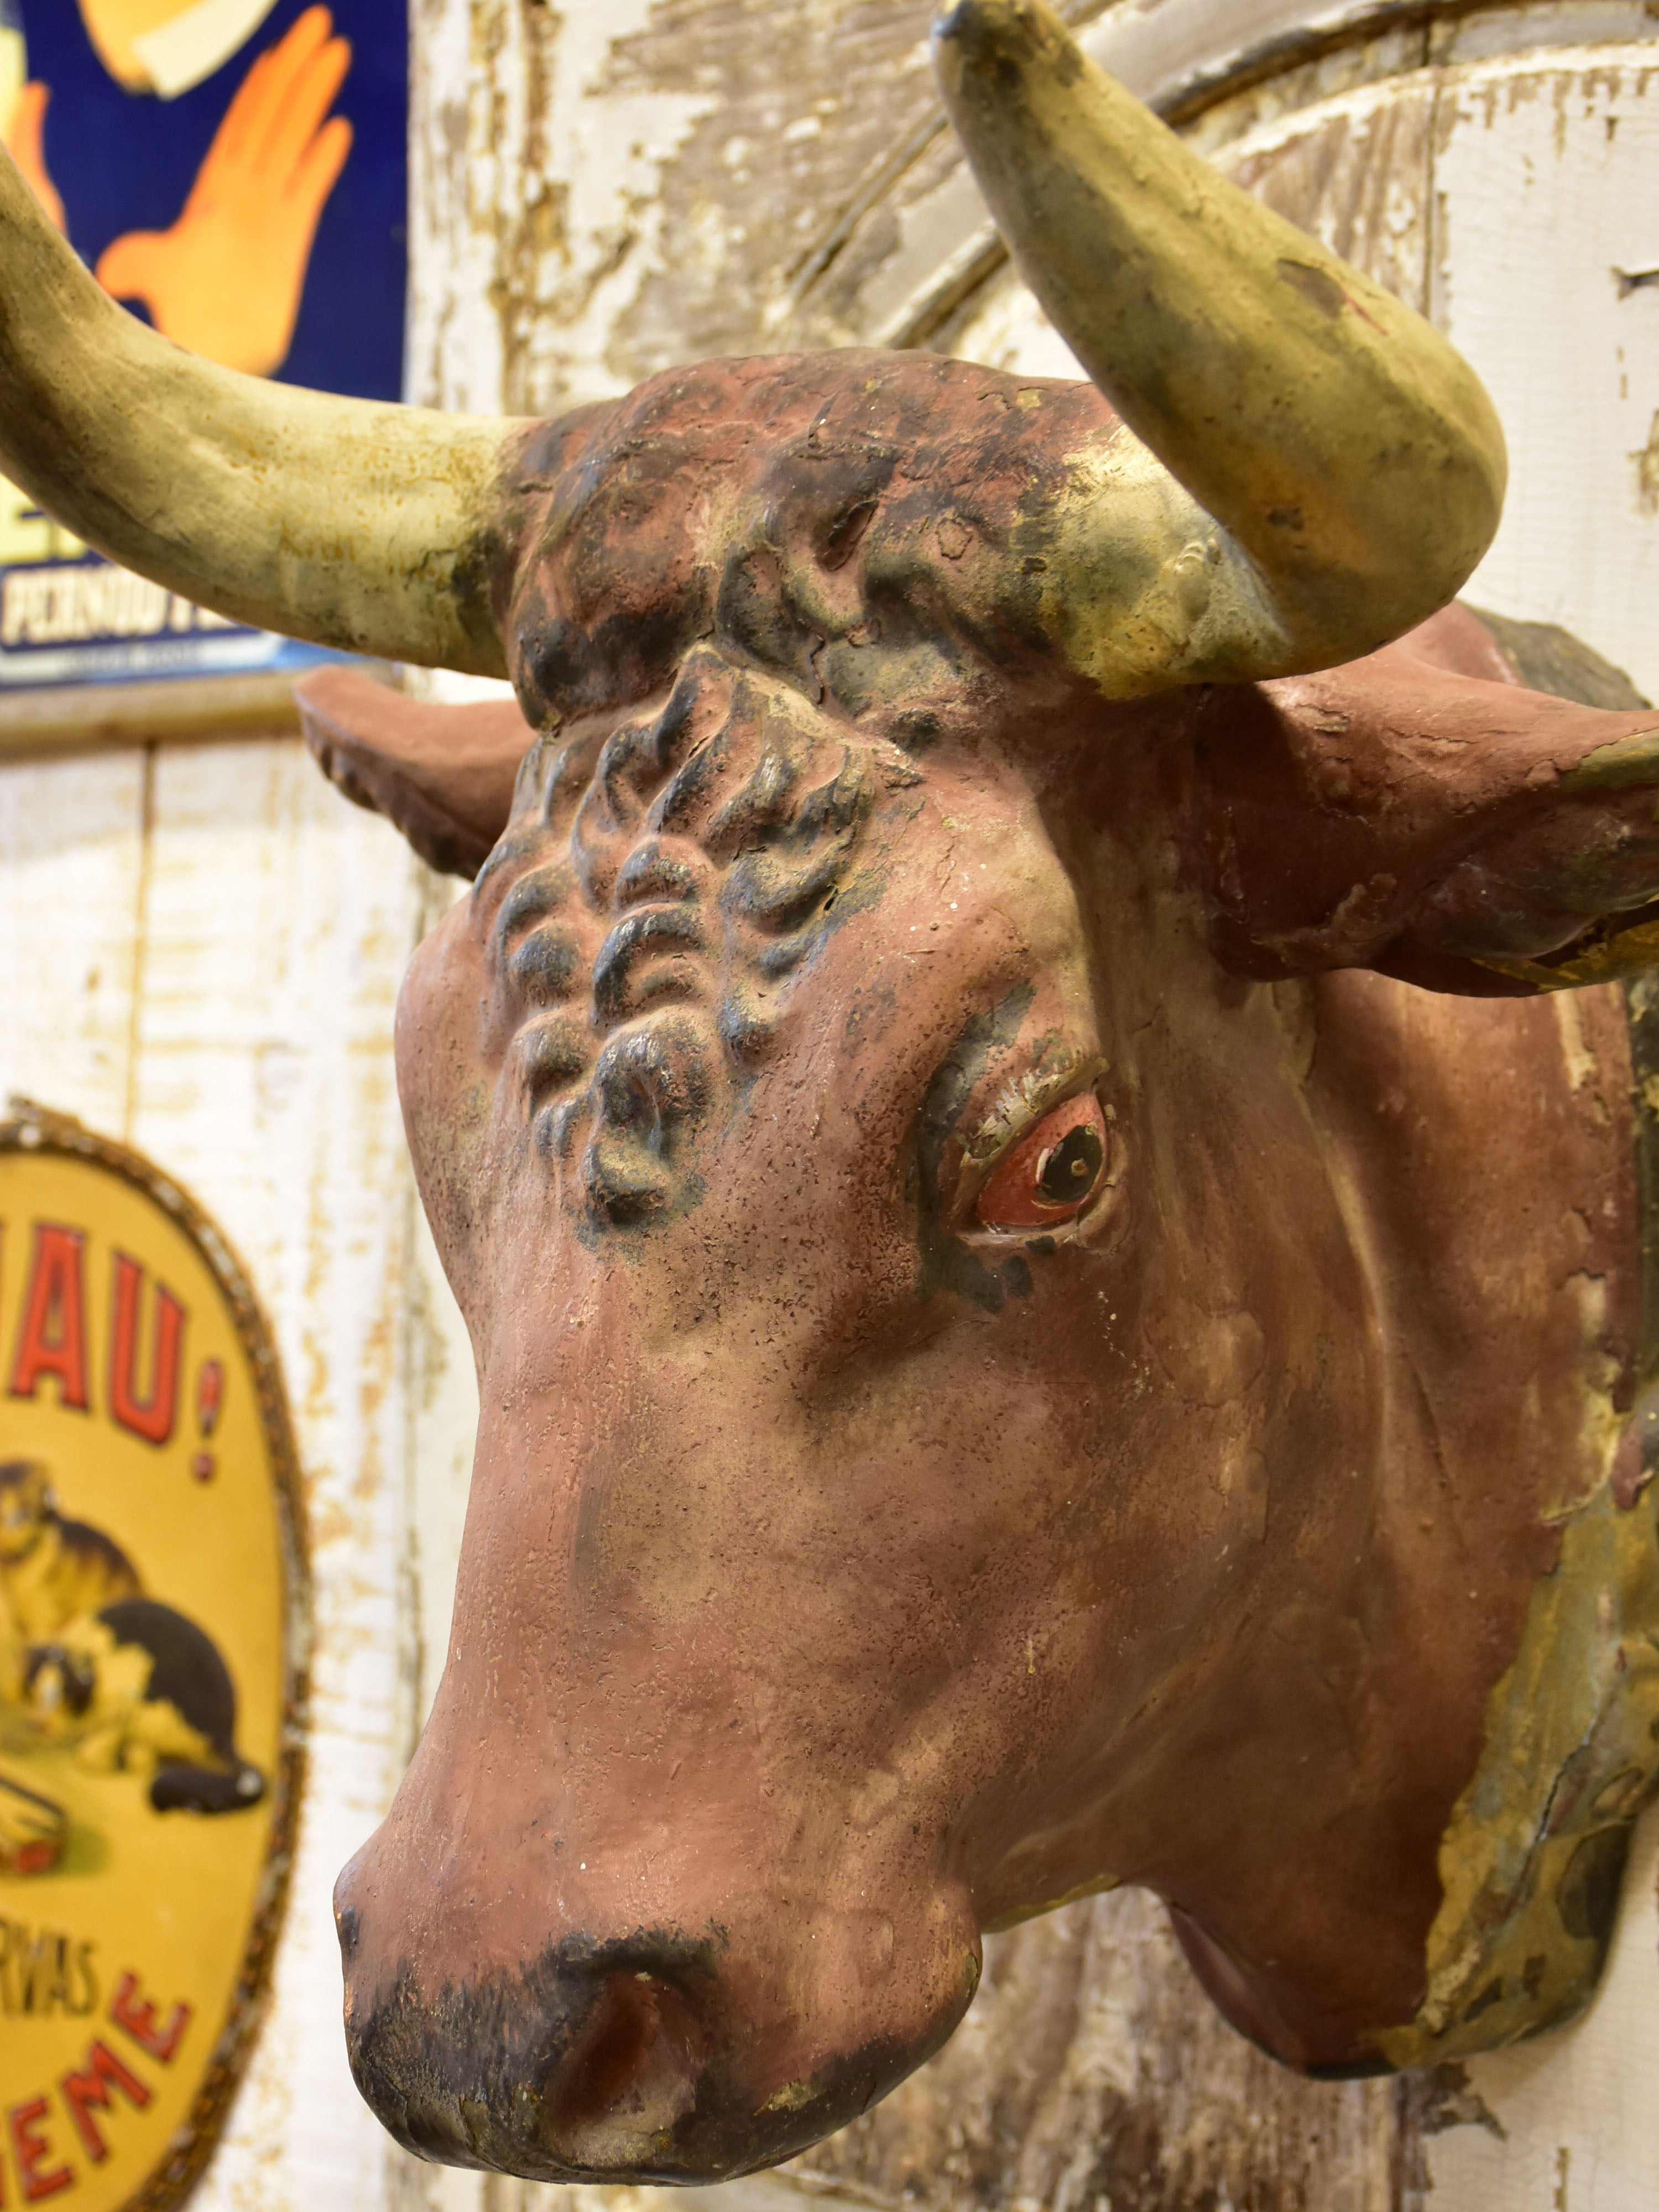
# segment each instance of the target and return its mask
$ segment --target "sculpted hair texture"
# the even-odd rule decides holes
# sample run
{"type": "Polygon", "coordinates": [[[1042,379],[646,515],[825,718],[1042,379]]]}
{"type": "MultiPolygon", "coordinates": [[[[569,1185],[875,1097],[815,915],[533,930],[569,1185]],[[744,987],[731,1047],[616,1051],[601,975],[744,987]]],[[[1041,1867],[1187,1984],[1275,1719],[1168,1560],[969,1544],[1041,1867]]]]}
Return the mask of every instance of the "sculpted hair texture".
{"type": "Polygon", "coordinates": [[[917,767],[892,743],[863,738],[787,683],[703,646],[688,655],[665,705],[601,735],[541,737],[520,769],[512,822],[479,877],[475,899],[499,901],[490,936],[495,977],[515,1036],[525,1106],[544,1158],[568,1163],[587,1137],[580,1170],[593,1217],[609,1224],[639,1222],[684,1208],[700,1188],[686,1161],[687,1134],[750,1075],[772,1047],[795,980],[840,918],[857,909],[871,889],[860,836],[878,797],[919,783],[917,767]]]}

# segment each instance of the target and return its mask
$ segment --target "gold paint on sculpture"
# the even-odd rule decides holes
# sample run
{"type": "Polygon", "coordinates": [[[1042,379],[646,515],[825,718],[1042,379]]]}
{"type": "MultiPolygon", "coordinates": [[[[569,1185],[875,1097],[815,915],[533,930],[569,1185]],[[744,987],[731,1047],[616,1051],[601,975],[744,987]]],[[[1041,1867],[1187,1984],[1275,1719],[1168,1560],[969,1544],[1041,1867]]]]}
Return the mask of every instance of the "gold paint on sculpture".
{"type": "Polygon", "coordinates": [[[1611,1482],[1565,1521],[1559,1565],[1534,1589],[1519,1654],[1492,1696],[1488,1739],[1480,1767],[1456,1807],[1440,1852],[1444,1899],[1428,1938],[1428,1995],[1410,2028],[1379,2030],[1376,2045],[1396,2068],[1432,2064],[1511,2042],[1571,2016],[1593,1994],[1611,1936],[1632,1823],[1659,1779],[1659,1500],[1650,1492],[1621,1504],[1611,1482]]]}

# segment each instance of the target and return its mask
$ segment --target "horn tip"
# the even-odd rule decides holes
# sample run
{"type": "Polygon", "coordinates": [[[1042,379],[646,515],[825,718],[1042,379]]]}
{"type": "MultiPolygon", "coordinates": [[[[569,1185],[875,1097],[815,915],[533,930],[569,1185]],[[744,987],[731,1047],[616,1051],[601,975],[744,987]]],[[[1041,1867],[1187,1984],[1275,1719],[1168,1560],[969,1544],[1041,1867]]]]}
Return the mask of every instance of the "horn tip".
{"type": "Polygon", "coordinates": [[[933,40],[936,64],[951,84],[970,76],[1018,77],[1039,68],[1053,71],[1062,83],[1069,83],[1083,70],[1083,56],[1064,24],[1043,0],[957,0],[934,20],[933,40]]]}

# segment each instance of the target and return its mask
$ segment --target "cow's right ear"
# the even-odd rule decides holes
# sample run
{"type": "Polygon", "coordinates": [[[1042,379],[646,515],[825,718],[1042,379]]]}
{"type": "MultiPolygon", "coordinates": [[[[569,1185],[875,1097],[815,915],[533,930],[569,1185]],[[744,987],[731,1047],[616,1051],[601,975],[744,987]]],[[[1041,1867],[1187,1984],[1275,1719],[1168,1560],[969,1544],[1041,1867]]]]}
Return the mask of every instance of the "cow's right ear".
{"type": "Polygon", "coordinates": [[[352,801],[386,816],[427,863],[445,872],[472,877],[507,827],[517,769],[535,736],[512,699],[451,706],[416,700],[345,666],[328,666],[310,673],[294,687],[307,745],[328,777],[352,801]]]}
{"type": "Polygon", "coordinates": [[[1624,678],[1562,632],[1489,620],[1453,607],[1401,642],[1342,668],[1261,685],[1217,687],[1194,702],[1201,857],[1218,953],[1234,971],[1265,978],[1366,967],[1431,988],[1469,995],[1515,995],[1612,978],[1651,966],[1659,946],[1659,713],[1643,708],[1624,678]],[[1578,693],[1577,699],[1529,688],[1528,681],[1578,693]]]}

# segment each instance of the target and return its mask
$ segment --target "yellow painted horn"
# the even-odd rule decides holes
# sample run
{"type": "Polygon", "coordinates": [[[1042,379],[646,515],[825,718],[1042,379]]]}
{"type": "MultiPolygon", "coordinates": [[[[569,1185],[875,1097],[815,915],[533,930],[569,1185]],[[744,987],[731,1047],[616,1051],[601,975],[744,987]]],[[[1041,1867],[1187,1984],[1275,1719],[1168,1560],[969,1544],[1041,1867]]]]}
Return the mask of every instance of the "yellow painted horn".
{"type": "Polygon", "coordinates": [[[1041,305],[1127,428],[1074,457],[1078,497],[1053,522],[1044,616],[1075,661],[1119,695],[1191,681],[1280,675],[1352,659],[1410,629],[1454,596],[1490,543],[1500,515],[1506,468],[1502,428],[1476,374],[1423,318],[1220,176],[1090,59],[1042,0],[962,0],[935,27],[936,64],[949,111],[998,226],[1041,305]]]}

